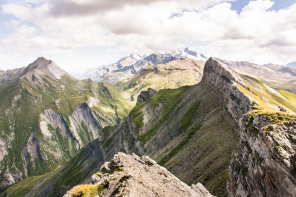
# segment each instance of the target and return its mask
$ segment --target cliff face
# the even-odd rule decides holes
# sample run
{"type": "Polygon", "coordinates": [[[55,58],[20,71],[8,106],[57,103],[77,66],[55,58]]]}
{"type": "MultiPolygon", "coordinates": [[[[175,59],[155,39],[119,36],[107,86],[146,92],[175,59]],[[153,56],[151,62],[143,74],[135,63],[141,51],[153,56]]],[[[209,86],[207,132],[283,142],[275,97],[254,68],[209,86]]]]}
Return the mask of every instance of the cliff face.
{"type": "Polygon", "coordinates": [[[236,151],[233,156],[230,167],[230,177],[228,183],[228,188],[229,196],[296,196],[296,129],[296,117],[289,117],[284,118],[281,114],[277,114],[282,120],[275,122],[276,116],[268,116],[268,114],[259,114],[254,117],[250,116],[245,116],[241,119],[240,130],[240,142],[236,151]]]}
{"type": "Polygon", "coordinates": [[[204,71],[204,75],[202,81],[215,91],[223,101],[224,108],[231,116],[235,121],[237,126],[239,123],[239,121],[243,114],[248,113],[251,109],[251,99],[238,89],[234,84],[239,84],[243,86],[245,84],[243,80],[239,75],[239,74],[229,68],[221,62],[212,58],[210,58],[206,63],[204,71]]]}
{"type": "Polygon", "coordinates": [[[101,170],[92,176],[92,184],[76,186],[65,194],[64,197],[93,196],[151,196],[149,197],[158,196],[176,196],[207,197],[211,197],[210,193],[200,184],[190,187],[181,181],[164,168],[160,166],[153,160],[146,156],[140,157],[134,154],[132,155],[127,155],[123,153],[117,153],[110,162],[106,162],[101,168],[101,170]]]}
{"type": "Polygon", "coordinates": [[[203,82],[220,95],[219,98],[222,99],[224,111],[231,116],[235,123],[236,130],[239,135],[239,143],[232,157],[229,169],[229,177],[227,186],[228,196],[296,196],[295,159],[296,146],[295,141],[296,137],[295,134],[296,118],[291,109],[289,114],[281,111],[287,111],[286,107],[294,110],[294,106],[289,101],[276,91],[255,79],[241,75],[232,70],[224,64],[212,58],[205,65],[203,82]]]}

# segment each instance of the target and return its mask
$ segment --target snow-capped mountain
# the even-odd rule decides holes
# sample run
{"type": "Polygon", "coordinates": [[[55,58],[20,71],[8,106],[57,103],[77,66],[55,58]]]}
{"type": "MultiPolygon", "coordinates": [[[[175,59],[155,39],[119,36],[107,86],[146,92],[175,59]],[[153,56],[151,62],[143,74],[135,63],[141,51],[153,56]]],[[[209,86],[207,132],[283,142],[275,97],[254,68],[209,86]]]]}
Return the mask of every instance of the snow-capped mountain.
{"type": "Polygon", "coordinates": [[[171,61],[189,58],[197,60],[206,61],[207,57],[202,54],[199,54],[194,51],[190,50],[188,47],[183,50],[177,50],[169,52],[161,53],[154,53],[149,55],[145,55],[131,54],[128,56],[122,58],[115,63],[96,68],[91,69],[79,77],[79,78],[83,79],[90,78],[97,81],[105,81],[115,83],[131,76],[142,70],[142,68],[148,65],[152,65],[165,64],[171,61]]]}

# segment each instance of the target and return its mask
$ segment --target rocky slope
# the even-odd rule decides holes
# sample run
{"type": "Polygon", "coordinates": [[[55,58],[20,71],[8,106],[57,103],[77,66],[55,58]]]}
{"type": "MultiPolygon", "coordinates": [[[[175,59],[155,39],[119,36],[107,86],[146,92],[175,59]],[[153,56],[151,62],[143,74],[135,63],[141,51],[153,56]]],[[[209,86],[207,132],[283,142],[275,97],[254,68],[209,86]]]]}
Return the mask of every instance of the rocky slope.
{"type": "Polygon", "coordinates": [[[146,156],[140,157],[134,154],[132,155],[127,155],[123,153],[117,153],[110,162],[106,162],[101,168],[101,170],[92,176],[92,184],[76,186],[65,194],[64,197],[93,196],[151,196],[176,196],[207,197],[211,197],[210,193],[200,184],[194,185],[190,187],[181,181],[164,168],[160,166],[153,160],[146,156]]]}
{"type": "Polygon", "coordinates": [[[295,176],[296,168],[295,162],[296,154],[296,116],[279,113],[273,113],[269,114],[265,113],[255,114],[246,115],[241,119],[240,130],[240,142],[237,151],[234,153],[230,167],[230,175],[228,183],[228,188],[229,196],[296,196],[296,180],[295,176]]]}
{"type": "Polygon", "coordinates": [[[295,187],[295,182],[293,178],[295,158],[294,132],[295,126],[293,119],[296,110],[295,105],[296,95],[285,91],[277,91],[251,77],[239,74],[218,60],[210,58],[205,65],[203,78],[199,84],[192,86],[187,86],[176,89],[161,90],[156,94],[145,94],[145,96],[119,125],[112,127],[106,127],[98,132],[101,138],[96,140],[97,145],[92,150],[97,150],[102,157],[93,156],[97,161],[84,156],[83,150],[88,152],[88,148],[84,149],[66,165],[44,177],[36,178],[42,183],[36,189],[30,180],[26,180],[21,184],[17,184],[7,190],[8,196],[12,194],[18,194],[17,189],[28,184],[23,195],[32,196],[52,196],[65,193],[68,189],[79,183],[87,183],[94,168],[98,168],[99,164],[112,159],[117,152],[134,153],[141,155],[147,155],[169,170],[173,174],[189,185],[200,182],[213,194],[219,196],[240,196],[248,195],[258,196],[271,193],[268,188],[275,183],[285,183],[276,187],[275,193],[293,196],[292,189],[290,193],[285,188],[295,187]],[[88,160],[95,164],[93,168],[81,170],[81,163],[88,160]],[[275,132],[269,132],[272,137],[264,137],[264,130],[271,122],[275,132]],[[245,117],[247,113],[251,114],[249,122],[245,117]],[[261,114],[268,117],[260,120],[261,114]],[[282,177],[274,175],[282,172],[282,177]],[[66,169],[71,169],[72,174],[66,169]],[[274,170],[276,166],[278,171],[274,170]],[[264,158],[263,162],[260,158],[264,158]]]}
{"type": "Polygon", "coordinates": [[[76,154],[82,146],[99,137],[99,130],[106,125],[115,125],[122,117],[128,113],[130,106],[115,87],[106,83],[95,83],[90,80],[80,81],[71,76],[61,69],[53,62],[44,58],[38,58],[37,60],[24,69],[17,69],[13,71],[6,71],[3,75],[5,80],[0,87],[0,149],[1,153],[0,162],[0,186],[5,186],[13,184],[29,176],[43,174],[51,170],[64,163],[76,154]]]}
{"type": "Polygon", "coordinates": [[[196,60],[206,61],[207,59],[203,54],[199,54],[186,48],[186,49],[179,51],[174,51],[166,53],[157,53],[151,54],[147,56],[145,55],[141,55],[131,54],[128,56],[122,58],[115,63],[97,68],[91,69],[79,77],[83,79],[90,78],[96,81],[104,81],[112,83],[115,83],[132,76],[142,70],[145,66],[150,65],[166,64],[167,63],[176,60],[181,60],[186,58],[190,58],[196,60]]]}

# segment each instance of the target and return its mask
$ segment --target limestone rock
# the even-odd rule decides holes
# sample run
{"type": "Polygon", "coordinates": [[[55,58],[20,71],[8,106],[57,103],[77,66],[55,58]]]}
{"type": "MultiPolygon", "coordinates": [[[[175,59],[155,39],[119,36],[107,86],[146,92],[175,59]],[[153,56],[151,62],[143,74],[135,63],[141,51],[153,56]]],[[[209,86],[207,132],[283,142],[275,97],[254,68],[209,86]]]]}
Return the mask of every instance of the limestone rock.
{"type": "Polygon", "coordinates": [[[144,102],[145,102],[151,97],[157,93],[154,89],[150,88],[149,87],[147,91],[142,91],[138,97],[137,100],[137,104],[144,102]]]}
{"type": "Polygon", "coordinates": [[[233,156],[230,166],[230,171],[228,183],[228,190],[229,196],[278,196],[289,197],[296,196],[296,129],[296,117],[291,116],[285,119],[278,113],[280,121],[275,123],[275,119],[270,119],[267,114],[260,114],[254,117],[248,116],[242,116],[240,128],[240,142],[236,151],[233,156]]]}
{"type": "Polygon", "coordinates": [[[243,79],[236,72],[231,69],[225,64],[211,57],[206,63],[204,70],[204,75],[202,81],[217,93],[224,103],[224,107],[226,110],[232,117],[235,121],[238,126],[239,120],[242,116],[244,114],[248,113],[251,109],[252,104],[252,100],[238,89],[235,85],[239,84],[244,87],[243,79]]]}
{"type": "Polygon", "coordinates": [[[140,196],[147,196],[151,197],[156,196],[178,196],[183,197],[188,196],[195,197],[208,197],[213,196],[200,184],[190,187],[181,181],[164,168],[160,166],[153,160],[146,156],[140,157],[134,154],[130,155],[127,155],[123,153],[117,153],[110,162],[103,164],[100,171],[92,176],[92,185],[84,185],[76,186],[65,194],[64,197],[73,196],[77,196],[85,194],[89,196],[129,196],[133,197],[140,196]]]}

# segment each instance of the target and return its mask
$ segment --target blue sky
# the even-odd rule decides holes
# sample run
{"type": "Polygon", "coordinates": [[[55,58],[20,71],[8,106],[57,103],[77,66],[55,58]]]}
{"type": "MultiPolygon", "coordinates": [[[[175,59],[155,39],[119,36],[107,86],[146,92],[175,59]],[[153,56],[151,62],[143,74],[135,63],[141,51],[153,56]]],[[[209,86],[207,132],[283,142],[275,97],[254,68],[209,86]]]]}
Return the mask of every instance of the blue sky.
{"type": "Polygon", "coordinates": [[[161,52],[184,48],[188,46],[200,53],[232,60],[244,60],[261,64],[269,63],[284,64],[296,60],[296,4],[295,0],[240,0],[236,1],[226,0],[186,0],[182,1],[174,0],[127,0],[115,3],[108,0],[5,0],[0,2],[0,69],[11,69],[17,67],[26,66],[38,57],[43,56],[54,61],[60,66],[71,73],[81,73],[90,68],[114,62],[121,57],[130,53],[144,53],[161,52]],[[179,17],[169,17],[175,15],[179,17]]]}
{"type": "MultiPolygon", "coordinates": [[[[295,0],[273,0],[274,4],[270,10],[274,10],[278,11],[278,10],[286,8],[294,4],[295,4],[295,0]]],[[[233,9],[237,11],[237,12],[241,12],[242,9],[247,5],[248,5],[248,4],[250,0],[237,0],[239,1],[235,1],[231,2],[232,8],[233,9]]]]}

